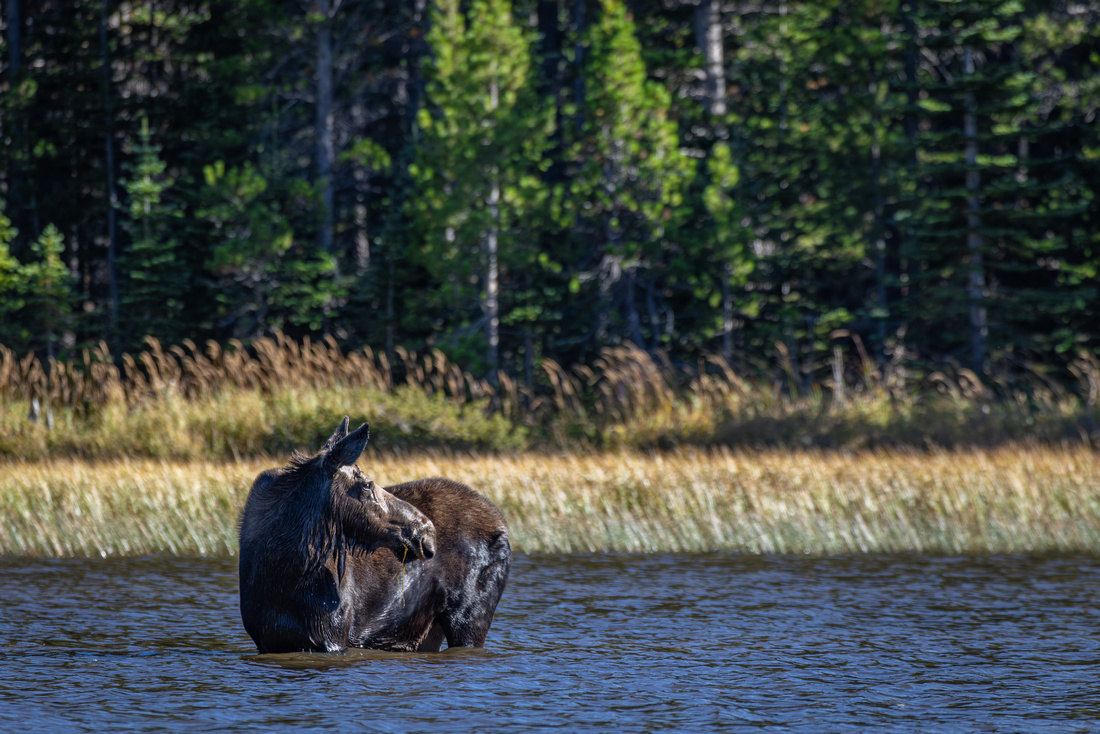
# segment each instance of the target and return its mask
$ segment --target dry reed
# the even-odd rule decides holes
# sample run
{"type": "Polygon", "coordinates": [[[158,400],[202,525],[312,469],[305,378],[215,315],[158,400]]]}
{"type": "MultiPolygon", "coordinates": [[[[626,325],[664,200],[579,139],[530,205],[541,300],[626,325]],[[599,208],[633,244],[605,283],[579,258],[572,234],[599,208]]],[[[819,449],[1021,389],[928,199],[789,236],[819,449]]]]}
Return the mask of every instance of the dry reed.
{"type": "MultiPolygon", "coordinates": [[[[361,460],[362,467],[384,485],[424,476],[445,475],[469,483],[498,504],[509,522],[514,548],[520,552],[624,551],[629,552],[727,550],[758,553],[926,552],[931,553],[1100,552],[1100,459],[1088,449],[1010,448],[953,452],[761,452],[688,450],[658,454],[634,452],[505,455],[443,453],[361,460]]],[[[0,486],[0,554],[53,556],[161,553],[188,554],[230,554],[236,551],[235,522],[253,476],[275,462],[255,460],[236,463],[127,460],[93,463],[65,460],[47,463],[7,464],[0,486]]]]}
{"type": "Polygon", "coordinates": [[[991,374],[983,379],[963,368],[946,366],[920,376],[899,348],[886,364],[871,363],[858,340],[851,360],[835,348],[830,377],[819,383],[805,380],[781,357],[779,369],[755,371],[762,376],[750,382],[716,356],[686,366],[630,346],[606,347],[591,364],[566,368],[546,358],[533,385],[520,385],[501,372],[495,385],[460,369],[437,350],[423,356],[396,348],[393,361],[368,349],[345,353],[332,337],[296,342],[278,333],[245,345],[208,343],[203,350],[190,341],[165,349],[153,338],[139,355],[112,355],[104,345],[80,352],[72,362],[40,361],[33,354],[20,357],[0,345],[0,455],[19,459],[148,457],[182,459],[234,458],[315,446],[344,412],[372,423],[383,447],[512,450],[528,448],[661,447],[708,445],[866,448],[880,446],[991,446],[1013,441],[1093,443],[1100,438],[1095,422],[1100,363],[1085,353],[1069,366],[1075,382],[1067,387],[1034,370],[1029,378],[1014,380],[991,374]]]}

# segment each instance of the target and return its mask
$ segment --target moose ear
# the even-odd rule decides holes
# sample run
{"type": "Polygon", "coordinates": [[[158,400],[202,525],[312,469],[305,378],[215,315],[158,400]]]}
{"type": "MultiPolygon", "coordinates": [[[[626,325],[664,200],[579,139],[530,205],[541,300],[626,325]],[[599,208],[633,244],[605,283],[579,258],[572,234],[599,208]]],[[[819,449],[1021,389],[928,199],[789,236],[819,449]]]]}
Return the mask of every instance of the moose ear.
{"type": "Polygon", "coordinates": [[[336,443],[347,435],[350,421],[349,416],[345,415],[341,424],[335,430],[321,449],[319,453],[324,453],[330,451],[336,443]]]}
{"type": "Polygon", "coordinates": [[[354,431],[337,441],[323,459],[326,473],[332,475],[341,467],[354,464],[365,448],[369,437],[369,423],[364,423],[354,431]]]}

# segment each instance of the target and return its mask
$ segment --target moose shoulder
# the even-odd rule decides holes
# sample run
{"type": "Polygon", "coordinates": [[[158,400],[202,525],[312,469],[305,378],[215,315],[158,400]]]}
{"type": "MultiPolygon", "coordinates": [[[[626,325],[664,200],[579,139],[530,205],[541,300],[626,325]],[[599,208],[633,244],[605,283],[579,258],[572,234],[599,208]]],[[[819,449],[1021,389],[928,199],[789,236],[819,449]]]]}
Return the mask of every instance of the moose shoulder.
{"type": "Polygon", "coordinates": [[[355,465],[369,438],[367,423],[349,434],[347,417],[315,456],[295,455],[286,467],[265,471],[256,478],[241,516],[239,569],[241,613],[245,628],[261,652],[338,651],[351,646],[400,651],[438,651],[446,638],[448,646],[482,646],[508,578],[511,555],[507,526],[496,506],[465,485],[443,478],[419,480],[384,489],[374,484],[355,465]]]}

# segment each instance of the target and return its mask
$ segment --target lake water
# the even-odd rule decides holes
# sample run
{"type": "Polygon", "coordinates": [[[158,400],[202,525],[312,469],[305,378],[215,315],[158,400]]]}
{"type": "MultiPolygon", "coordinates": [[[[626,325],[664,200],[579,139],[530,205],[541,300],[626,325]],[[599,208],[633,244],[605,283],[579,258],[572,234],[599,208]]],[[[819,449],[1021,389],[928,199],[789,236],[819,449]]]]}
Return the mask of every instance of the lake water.
{"type": "Polygon", "coordinates": [[[258,656],[238,617],[235,559],[144,558],[96,560],[0,560],[0,731],[467,731],[485,729],[513,732],[552,729],[600,732],[793,730],[811,732],[878,731],[1099,731],[1100,727],[1100,559],[1088,557],[927,558],[914,556],[776,557],[649,555],[518,556],[485,651],[456,650],[433,655],[356,652],[340,655],[258,656]]]}

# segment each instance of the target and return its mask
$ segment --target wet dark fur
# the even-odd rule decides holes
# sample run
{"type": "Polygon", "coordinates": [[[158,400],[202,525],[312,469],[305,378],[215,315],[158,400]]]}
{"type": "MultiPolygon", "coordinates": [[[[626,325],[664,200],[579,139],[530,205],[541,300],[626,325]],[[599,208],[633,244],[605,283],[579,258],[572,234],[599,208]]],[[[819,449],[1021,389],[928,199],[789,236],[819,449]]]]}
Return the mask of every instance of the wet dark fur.
{"type": "MultiPolygon", "coordinates": [[[[265,471],[256,478],[242,514],[240,536],[240,575],[241,611],[245,627],[261,652],[338,651],[349,646],[402,651],[438,651],[446,639],[448,646],[482,646],[507,580],[511,555],[506,525],[497,507],[465,485],[441,477],[411,482],[380,491],[390,515],[402,518],[402,534],[385,534],[365,520],[360,501],[376,490],[357,468],[327,476],[338,461],[329,456],[343,444],[340,428],[316,457],[295,457],[286,468],[265,471]]],[[[358,456],[354,446],[343,451],[358,456]]]]}

